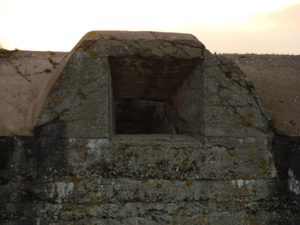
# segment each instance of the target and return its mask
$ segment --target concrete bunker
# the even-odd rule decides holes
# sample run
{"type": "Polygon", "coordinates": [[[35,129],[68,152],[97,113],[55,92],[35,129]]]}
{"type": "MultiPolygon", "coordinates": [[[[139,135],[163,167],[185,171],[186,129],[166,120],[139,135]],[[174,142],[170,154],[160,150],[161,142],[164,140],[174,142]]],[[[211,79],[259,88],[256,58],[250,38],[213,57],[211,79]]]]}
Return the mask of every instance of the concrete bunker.
{"type": "MultiPolygon", "coordinates": [[[[278,180],[270,142],[272,135],[268,122],[254,90],[246,81],[242,72],[236,66],[210,53],[193,35],[146,32],[123,32],[95,31],[87,34],[60,65],[61,69],[51,77],[32,109],[33,121],[37,121],[33,137],[10,137],[0,139],[1,165],[0,187],[1,191],[0,221],[8,224],[158,224],[223,224],[287,224],[289,220],[298,222],[298,205],[289,207],[286,199],[278,195],[278,180]],[[121,124],[114,124],[122,113],[122,107],[144,114],[150,114],[146,128],[139,126],[130,129],[124,125],[129,119],[121,120],[121,124]],[[159,135],[114,135],[131,133],[156,133],[159,135]],[[167,123],[158,122],[154,127],[155,115],[167,123]],[[191,138],[186,135],[160,135],[173,133],[188,134],[191,138]]],[[[284,140],[280,140],[275,148],[286,149],[284,140]]],[[[290,182],[293,187],[299,181],[294,179],[290,182]]],[[[292,146],[298,147],[296,139],[292,146]]],[[[284,173],[290,172],[285,166],[284,173]]]]}
{"type": "MultiPolygon", "coordinates": [[[[203,100],[204,96],[202,66],[204,45],[196,39],[193,35],[172,33],[138,32],[95,31],[85,35],[70,54],[68,62],[53,85],[49,94],[45,92],[42,96],[46,99],[38,120],[38,125],[45,124],[58,118],[65,123],[65,132],[72,137],[82,136],[83,132],[85,137],[106,138],[110,139],[114,134],[181,134],[196,135],[202,133],[203,127],[203,100]]],[[[52,85],[48,83],[45,90],[52,85]]],[[[41,98],[38,102],[44,102],[41,98]]]]}

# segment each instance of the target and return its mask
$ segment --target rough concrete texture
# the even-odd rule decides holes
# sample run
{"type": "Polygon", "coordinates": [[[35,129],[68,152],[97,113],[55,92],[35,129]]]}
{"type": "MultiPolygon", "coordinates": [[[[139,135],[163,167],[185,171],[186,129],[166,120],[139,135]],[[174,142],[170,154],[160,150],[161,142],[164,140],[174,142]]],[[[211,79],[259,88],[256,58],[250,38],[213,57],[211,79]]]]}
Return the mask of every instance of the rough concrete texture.
{"type": "Polygon", "coordinates": [[[39,114],[33,137],[1,137],[0,142],[0,221],[4,224],[184,224],[297,224],[299,220],[299,170],[292,156],[298,156],[299,139],[285,140],[273,136],[259,96],[238,66],[230,62],[226,63],[211,53],[192,35],[184,34],[145,32],[115,32],[96,31],[86,34],[64,61],[65,66],[56,72],[57,79],[52,78],[47,81],[34,104],[39,114]],[[150,123],[137,123],[136,117],[150,123]]]}
{"type": "Polygon", "coordinates": [[[8,51],[0,52],[0,116],[0,136],[23,135],[30,135],[33,126],[33,105],[46,80],[51,76],[53,71],[58,65],[66,54],[67,53],[52,52],[8,51]]]}
{"type": "Polygon", "coordinates": [[[272,120],[274,127],[282,134],[290,136],[300,136],[300,119],[298,115],[300,114],[300,55],[261,55],[249,54],[241,55],[225,54],[220,56],[222,56],[235,62],[245,74],[248,80],[251,81],[255,88],[259,93],[262,100],[272,120]]]}

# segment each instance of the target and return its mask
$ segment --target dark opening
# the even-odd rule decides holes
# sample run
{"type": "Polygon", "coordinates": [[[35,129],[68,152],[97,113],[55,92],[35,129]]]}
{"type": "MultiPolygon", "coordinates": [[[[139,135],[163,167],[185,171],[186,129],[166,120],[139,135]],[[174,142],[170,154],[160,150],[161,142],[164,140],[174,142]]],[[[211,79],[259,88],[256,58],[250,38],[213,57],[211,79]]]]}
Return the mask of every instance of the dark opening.
{"type": "Polygon", "coordinates": [[[126,57],[108,57],[109,61],[112,81],[113,106],[114,122],[114,134],[179,134],[180,132],[174,120],[176,112],[170,106],[170,102],[177,90],[182,84],[184,80],[194,69],[197,61],[188,59],[176,59],[168,57],[163,58],[151,57],[144,57],[135,55],[126,57]]]}
{"type": "Polygon", "coordinates": [[[175,132],[170,126],[166,117],[165,110],[165,102],[145,100],[121,99],[116,99],[115,102],[115,124],[116,134],[171,134],[175,132]]]}

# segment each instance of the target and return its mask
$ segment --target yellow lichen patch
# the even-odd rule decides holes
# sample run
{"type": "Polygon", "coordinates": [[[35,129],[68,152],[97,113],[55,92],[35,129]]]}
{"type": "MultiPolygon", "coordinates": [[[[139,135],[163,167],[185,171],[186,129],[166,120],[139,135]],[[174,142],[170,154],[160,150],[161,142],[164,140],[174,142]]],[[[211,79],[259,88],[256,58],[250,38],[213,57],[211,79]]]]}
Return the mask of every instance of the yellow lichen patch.
{"type": "Polygon", "coordinates": [[[95,52],[91,52],[90,54],[92,58],[96,58],[97,57],[97,53],[95,52]]]}
{"type": "Polygon", "coordinates": [[[243,188],[241,188],[237,185],[235,185],[235,186],[237,190],[241,190],[243,188]]]}
{"type": "Polygon", "coordinates": [[[237,179],[237,175],[232,175],[231,178],[232,180],[236,180],[237,179]]]}
{"type": "Polygon", "coordinates": [[[251,112],[247,114],[247,117],[250,119],[254,118],[254,113],[251,112]]]}
{"type": "Polygon", "coordinates": [[[244,216],[244,221],[249,221],[249,217],[248,216],[244,216]]]}
{"type": "Polygon", "coordinates": [[[167,160],[163,159],[162,158],[161,163],[163,166],[168,166],[168,164],[169,164],[167,160]]]}
{"type": "Polygon", "coordinates": [[[255,124],[252,122],[239,122],[240,125],[248,126],[252,126],[255,124]]]}
{"type": "Polygon", "coordinates": [[[72,177],[71,175],[71,179],[78,179],[77,175],[73,175],[72,177]]]}
{"type": "Polygon", "coordinates": [[[156,187],[158,189],[162,188],[162,185],[161,184],[157,184],[156,187]]]}
{"type": "Polygon", "coordinates": [[[98,190],[93,190],[92,192],[95,194],[99,193],[98,192],[98,190]]]}
{"type": "Polygon", "coordinates": [[[62,102],[61,98],[57,97],[50,96],[50,100],[52,104],[58,103],[62,102]]]}
{"type": "Polygon", "coordinates": [[[101,154],[101,157],[104,158],[105,156],[105,154],[101,154]]]}
{"type": "Polygon", "coordinates": [[[59,115],[60,117],[64,117],[68,116],[68,112],[63,112],[59,113],[59,115]]]}
{"type": "Polygon", "coordinates": [[[263,158],[261,161],[261,163],[259,167],[264,170],[266,170],[267,166],[267,161],[263,158]]]}
{"type": "Polygon", "coordinates": [[[147,183],[148,181],[148,179],[142,179],[141,183],[142,182],[143,183],[147,183]]]}
{"type": "Polygon", "coordinates": [[[186,181],[186,186],[190,187],[191,186],[193,185],[193,182],[191,181],[186,181]]]}
{"type": "Polygon", "coordinates": [[[205,224],[207,222],[203,219],[202,218],[201,223],[205,224]]]}
{"type": "Polygon", "coordinates": [[[148,173],[148,169],[146,168],[145,167],[142,171],[142,174],[147,174],[148,173]]]}
{"type": "Polygon", "coordinates": [[[56,88],[60,88],[63,87],[63,83],[59,83],[56,88]]]}
{"type": "Polygon", "coordinates": [[[79,178],[78,180],[74,180],[75,183],[81,183],[81,180],[79,178]]]}
{"type": "Polygon", "coordinates": [[[246,173],[242,175],[242,178],[245,179],[251,179],[251,175],[247,173],[246,173]]]}
{"type": "Polygon", "coordinates": [[[81,146],[79,146],[75,149],[77,149],[77,151],[82,152],[85,148],[81,146]]]}
{"type": "Polygon", "coordinates": [[[220,203],[224,205],[230,204],[229,203],[229,202],[225,200],[220,203]]]}
{"type": "Polygon", "coordinates": [[[122,156],[119,160],[119,162],[124,162],[125,160],[124,156],[123,158],[122,156]]]}
{"type": "Polygon", "coordinates": [[[86,197],[89,202],[91,203],[95,201],[95,199],[91,197],[86,197]]]}
{"type": "Polygon", "coordinates": [[[156,174],[157,174],[158,170],[154,169],[151,169],[151,173],[156,174]]]}
{"type": "Polygon", "coordinates": [[[255,158],[257,155],[256,153],[252,153],[251,156],[255,158]]]}
{"type": "Polygon", "coordinates": [[[108,67],[106,64],[104,65],[102,65],[102,69],[106,70],[108,67]]]}
{"type": "Polygon", "coordinates": [[[186,161],[182,161],[181,164],[184,166],[188,166],[189,165],[186,161]]]}
{"type": "Polygon", "coordinates": [[[207,137],[209,138],[207,139],[213,139],[215,137],[211,135],[207,137]]]}
{"type": "Polygon", "coordinates": [[[175,220],[174,222],[173,220],[172,225],[177,225],[178,224],[175,220]]]}
{"type": "MultiPolygon", "coordinates": [[[[242,195],[246,193],[246,192],[250,192],[249,191],[248,189],[245,189],[237,193],[240,195],[242,195]]],[[[238,189],[241,190],[241,189],[242,188],[238,189]]]]}
{"type": "Polygon", "coordinates": [[[71,94],[68,92],[63,95],[63,97],[65,97],[71,94]]]}
{"type": "Polygon", "coordinates": [[[224,100],[219,96],[218,97],[218,102],[220,105],[224,104],[224,100]]]}
{"type": "Polygon", "coordinates": [[[224,166],[223,169],[226,170],[228,168],[224,166]]]}
{"type": "Polygon", "coordinates": [[[237,152],[236,151],[232,151],[229,153],[230,157],[234,157],[237,156],[237,152]]]}
{"type": "Polygon", "coordinates": [[[85,166],[82,165],[78,165],[78,168],[81,169],[85,166]]]}
{"type": "Polygon", "coordinates": [[[72,177],[71,175],[71,179],[73,179],[75,183],[81,183],[81,179],[78,178],[77,175],[73,175],[72,177]]]}

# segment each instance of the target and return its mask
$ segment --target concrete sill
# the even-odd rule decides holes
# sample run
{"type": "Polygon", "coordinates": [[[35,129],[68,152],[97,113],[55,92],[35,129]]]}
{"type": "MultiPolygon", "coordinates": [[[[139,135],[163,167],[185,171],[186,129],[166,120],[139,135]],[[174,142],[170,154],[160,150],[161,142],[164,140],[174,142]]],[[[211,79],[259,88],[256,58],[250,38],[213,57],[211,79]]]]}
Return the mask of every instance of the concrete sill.
{"type": "Polygon", "coordinates": [[[161,134],[118,134],[113,136],[112,137],[112,141],[115,142],[125,141],[136,142],[134,141],[139,142],[143,141],[147,142],[151,141],[155,142],[159,141],[168,142],[200,142],[201,144],[201,141],[192,136],[185,135],[181,135],[161,134]]]}

